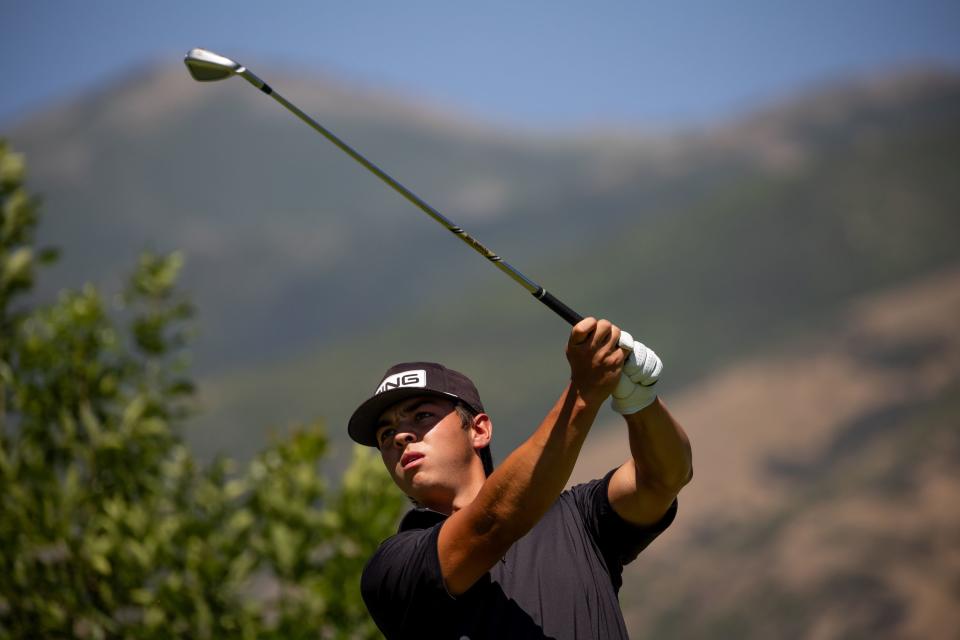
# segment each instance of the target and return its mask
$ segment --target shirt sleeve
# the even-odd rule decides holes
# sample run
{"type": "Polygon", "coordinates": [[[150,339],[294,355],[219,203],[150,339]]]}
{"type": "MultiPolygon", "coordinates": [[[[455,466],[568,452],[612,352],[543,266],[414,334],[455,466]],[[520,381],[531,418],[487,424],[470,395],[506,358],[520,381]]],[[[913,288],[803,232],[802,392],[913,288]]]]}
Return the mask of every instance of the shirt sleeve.
{"type": "Polygon", "coordinates": [[[453,601],[443,583],[438,554],[437,540],[442,522],[429,528],[404,531],[384,541],[366,565],[361,578],[361,594],[371,616],[386,637],[410,637],[407,632],[418,623],[422,625],[422,614],[453,601]]]}
{"type": "Polygon", "coordinates": [[[626,521],[613,509],[608,497],[608,484],[616,469],[612,469],[603,478],[576,486],[571,491],[582,514],[587,528],[604,558],[615,587],[619,589],[623,567],[631,562],[655,539],[672,524],[677,512],[678,502],[674,501],[660,520],[650,525],[638,526],[626,521]]]}

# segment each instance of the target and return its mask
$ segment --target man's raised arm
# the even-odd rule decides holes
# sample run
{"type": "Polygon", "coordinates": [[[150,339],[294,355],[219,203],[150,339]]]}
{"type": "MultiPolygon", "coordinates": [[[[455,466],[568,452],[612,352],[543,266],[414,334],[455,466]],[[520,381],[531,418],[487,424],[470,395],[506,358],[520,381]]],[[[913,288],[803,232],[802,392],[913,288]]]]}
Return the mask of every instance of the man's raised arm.
{"type": "Polygon", "coordinates": [[[587,317],[572,329],[566,352],[571,371],[571,379],[566,389],[533,435],[517,448],[488,478],[474,500],[467,506],[452,514],[442,526],[438,540],[438,551],[441,569],[447,589],[453,595],[463,594],[502,557],[513,543],[529,531],[547,511],[566,485],[582,446],[598,412],[617,384],[622,370],[624,354],[618,345],[620,330],[608,322],[587,317]]]}
{"type": "Polygon", "coordinates": [[[659,357],[641,343],[635,343],[633,353],[628,355],[623,375],[613,394],[612,407],[624,416],[628,427],[631,456],[613,475],[608,486],[608,497],[613,508],[625,520],[638,525],[653,524],[662,518],[680,491],[692,479],[692,456],[689,438],[652,389],[663,369],[659,357]]]}

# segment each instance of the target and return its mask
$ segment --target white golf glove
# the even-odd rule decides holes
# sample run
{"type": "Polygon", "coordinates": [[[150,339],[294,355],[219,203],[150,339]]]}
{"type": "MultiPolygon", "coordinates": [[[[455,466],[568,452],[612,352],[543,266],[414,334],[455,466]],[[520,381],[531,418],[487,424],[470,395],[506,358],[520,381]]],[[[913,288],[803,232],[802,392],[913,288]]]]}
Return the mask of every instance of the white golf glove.
{"type": "Polygon", "coordinates": [[[633,344],[633,349],[627,356],[620,380],[612,395],[611,405],[614,410],[624,415],[628,415],[639,411],[653,403],[657,396],[652,387],[658,380],[663,368],[662,362],[655,352],[636,340],[633,344]]]}

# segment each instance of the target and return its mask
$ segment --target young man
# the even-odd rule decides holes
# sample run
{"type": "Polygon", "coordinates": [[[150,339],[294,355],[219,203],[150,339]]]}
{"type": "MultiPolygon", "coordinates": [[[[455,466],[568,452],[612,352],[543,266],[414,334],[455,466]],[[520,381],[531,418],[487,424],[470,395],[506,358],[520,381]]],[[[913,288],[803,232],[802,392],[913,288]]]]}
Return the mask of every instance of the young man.
{"type": "Polygon", "coordinates": [[[494,427],[472,382],[464,376],[435,363],[406,363],[389,368],[375,394],[352,415],[348,430],[355,442],[378,447],[393,480],[418,506],[404,517],[398,533],[384,542],[368,563],[361,582],[362,595],[374,620],[387,638],[627,638],[617,596],[623,567],[673,522],[677,493],[691,478],[691,451],[685,434],[650,388],[662,370],[659,357],[638,342],[628,355],[618,345],[620,330],[607,321],[588,318],[574,326],[566,349],[571,381],[537,430],[493,472],[488,448],[494,427]],[[630,458],[598,480],[563,491],[583,443],[603,403],[613,394],[612,406],[627,420],[630,458]]]}

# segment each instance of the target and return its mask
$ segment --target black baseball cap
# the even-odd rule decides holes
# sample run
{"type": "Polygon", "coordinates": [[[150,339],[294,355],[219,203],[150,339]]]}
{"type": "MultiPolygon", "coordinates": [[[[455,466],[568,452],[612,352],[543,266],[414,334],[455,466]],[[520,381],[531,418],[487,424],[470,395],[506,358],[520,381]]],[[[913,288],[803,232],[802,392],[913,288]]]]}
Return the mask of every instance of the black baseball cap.
{"type": "Polygon", "coordinates": [[[373,395],[355,410],[348,423],[348,434],[356,443],[377,448],[376,438],[377,422],[383,411],[398,402],[411,397],[425,395],[434,395],[463,402],[479,414],[485,412],[474,384],[467,376],[437,363],[427,362],[409,362],[392,365],[382,377],[373,395]]]}

